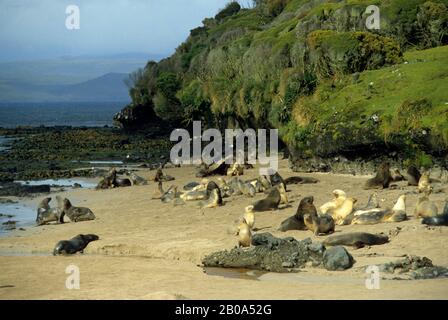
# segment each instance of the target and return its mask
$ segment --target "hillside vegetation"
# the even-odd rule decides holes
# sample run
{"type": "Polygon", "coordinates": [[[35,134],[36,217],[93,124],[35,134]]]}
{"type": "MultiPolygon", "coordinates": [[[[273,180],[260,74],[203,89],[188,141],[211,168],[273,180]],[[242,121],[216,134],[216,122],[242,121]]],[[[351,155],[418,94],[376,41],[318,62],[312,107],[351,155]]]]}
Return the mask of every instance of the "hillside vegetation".
{"type": "Polygon", "coordinates": [[[129,91],[133,102],[116,116],[115,120],[125,127],[141,127],[162,119],[176,126],[187,127],[195,120],[202,120],[205,126],[222,128],[278,128],[283,142],[304,157],[326,157],[342,154],[349,157],[364,151],[368,155],[387,150],[399,151],[402,159],[415,162],[420,165],[430,165],[433,157],[445,157],[448,147],[448,48],[448,0],[375,0],[315,1],[293,0],[254,0],[254,8],[244,9],[236,2],[231,2],[213,18],[204,19],[202,26],[192,30],[187,40],[179,46],[172,56],[159,62],[149,62],[143,70],[136,71],[131,77],[133,85],[129,91]],[[380,30],[367,30],[365,22],[370,13],[366,13],[366,8],[373,3],[380,8],[381,20],[380,30]]]}

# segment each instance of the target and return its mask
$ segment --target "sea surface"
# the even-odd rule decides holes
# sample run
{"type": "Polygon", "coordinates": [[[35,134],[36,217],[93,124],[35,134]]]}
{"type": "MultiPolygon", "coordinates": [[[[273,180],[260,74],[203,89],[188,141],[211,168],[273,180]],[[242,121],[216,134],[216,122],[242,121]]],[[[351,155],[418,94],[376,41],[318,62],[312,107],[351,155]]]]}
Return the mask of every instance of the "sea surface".
{"type": "Polygon", "coordinates": [[[14,128],[18,126],[30,126],[34,127],[43,126],[61,126],[84,127],[96,127],[111,126],[113,123],[113,118],[114,114],[120,111],[126,104],[126,102],[80,102],[73,103],[63,102],[61,103],[0,103],[0,127],[9,128],[14,128]]]}

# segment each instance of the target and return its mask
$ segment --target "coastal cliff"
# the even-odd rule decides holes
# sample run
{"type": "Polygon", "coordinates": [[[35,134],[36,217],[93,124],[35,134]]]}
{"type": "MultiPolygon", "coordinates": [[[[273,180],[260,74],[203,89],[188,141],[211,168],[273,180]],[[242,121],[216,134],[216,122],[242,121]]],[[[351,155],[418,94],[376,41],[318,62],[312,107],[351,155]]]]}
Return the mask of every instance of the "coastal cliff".
{"type": "Polygon", "coordinates": [[[345,0],[341,1],[319,0],[256,0],[252,8],[243,8],[236,2],[231,2],[213,18],[204,19],[202,26],[192,30],[187,40],[179,46],[172,56],[157,63],[150,60],[145,68],[132,73],[130,93],[133,102],[115,116],[115,121],[126,129],[142,128],[164,121],[172,126],[189,128],[193,120],[201,120],[206,127],[225,128],[278,128],[281,140],[289,149],[292,162],[298,167],[308,159],[328,159],[340,157],[353,161],[360,159],[395,158],[404,164],[414,163],[419,166],[429,167],[436,163],[446,166],[446,157],[448,149],[448,97],[445,91],[448,85],[448,0],[395,0],[383,1],[345,0]],[[368,30],[365,21],[371,14],[365,10],[370,5],[376,5],[380,10],[380,30],[368,30]]]}

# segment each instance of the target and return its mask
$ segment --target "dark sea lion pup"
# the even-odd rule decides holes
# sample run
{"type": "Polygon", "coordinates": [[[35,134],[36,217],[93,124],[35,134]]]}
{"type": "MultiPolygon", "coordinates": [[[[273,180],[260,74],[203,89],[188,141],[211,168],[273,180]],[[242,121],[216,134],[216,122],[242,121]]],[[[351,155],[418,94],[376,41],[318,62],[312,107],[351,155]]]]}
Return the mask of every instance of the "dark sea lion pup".
{"type": "Polygon", "coordinates": [[[93,220],[95,219],[95,216],[92,211],[88,208],[81,207],[77,207],[73,206],[69,200],[65,198],[63,201],[63,210],[65,215],[73,222],[77,222],[93,220]]]}
{"type": "Polygon", "coordinates": [[[408,185],[411,186],[418,186],[421,176],[421,174],[415,165],[410,165],[407,170],[405,177],[405,178],[408,182],[408,185]]]}
{"type": "Polygon", "coordinates": [[[382,163],[378,169],[375,177],[368,180],[367,181],[364,187],[365,190],[372,189],[380,189],[389,188],[390,184],[393,180],[390,173],[390,167],[389,163],[385,162],[387,163],[382,163]]]}
{"type": "Polygon", "coordinates": [[[315,208],[312,201],[310,203],[310,198],[305,198],[301,200],[295,215],[283,221],[278,230],[284,232],[292,230],[307,230],[307,226],[305,225],[304,218],[304,214],[312,212],[316,209],[315,208]]]}
{"type": "Polygon", "coordinates": [[[53,255],[65,255],[74,254],[78,252],[83,253],[84,250],[90,242],[99,240],[98,236],[93,234],[83,235],[81,234],[69,240],[63,240],[58,242],[54,248],[53,255]]]}

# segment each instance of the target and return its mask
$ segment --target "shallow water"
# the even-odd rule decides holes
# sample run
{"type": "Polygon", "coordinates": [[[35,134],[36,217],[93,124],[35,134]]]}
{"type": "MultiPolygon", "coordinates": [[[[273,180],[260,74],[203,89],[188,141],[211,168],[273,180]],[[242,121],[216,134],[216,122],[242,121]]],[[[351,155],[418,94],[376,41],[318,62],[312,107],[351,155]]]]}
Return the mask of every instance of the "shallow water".
{"type": "Polygon", "coordinates": [[[4,136],[0,136],[0,151],[6,151],[11,149],[11,145],[14,140],[17,140],[17,138],[6,137],[4,136]]]}
{"type": "Polygon", "coordinates": [[[12,217],[0,216],[0,236],[5,235],[14,230],[7,230],[3,224],[9,221],[17,221],[15,225],[16,229],[23,228],[27,228],[35,225],[36,215],[36,209],[28,206],[22,203],[0,203],[0,214],[7,215],[12,215],[12,217]]]}
{"type": "Polygon", "coordinates": [[[96,187],[97,183],[93,181],[87,179],[77,178],[72,178],[68,179],[49,179],[43,180],[21,181],[15,181],[23,185],[31,185],[29,186],[44,185],[56,186],[65,187],[72,187],[76,183],[80,184],[82,188],[85,188],[92,189],[96,187]]]}

